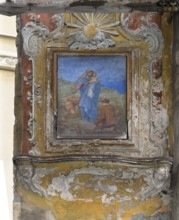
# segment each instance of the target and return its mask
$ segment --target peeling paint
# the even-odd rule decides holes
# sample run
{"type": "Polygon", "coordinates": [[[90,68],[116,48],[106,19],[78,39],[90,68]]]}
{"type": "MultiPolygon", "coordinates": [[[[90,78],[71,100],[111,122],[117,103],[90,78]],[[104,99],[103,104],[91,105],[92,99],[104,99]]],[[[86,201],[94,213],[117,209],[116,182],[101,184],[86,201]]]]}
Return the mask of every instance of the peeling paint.
{"type": "MultiPolygon", "coordinates": [[[[30,159],[25,158],[16,163],[15,178],[17,180],[15,190],[18,194],[20,199],[16,203],[19,214],[18,220],[27,218],[29,220],[33,219],[66,220],[133,220],[138,219],[154,220],[158,218],[167,218],[171,209],[170,175],[171,163],[162,161],[162,157],[169,157],[169,147],[172,146],[170,122],[171,118],[170,85],[171,78],[170,73],[171,34],[168,29],[172,30],[171,25],[165,23],[168,14],[148,13],[139,13],[110,14],[115,36],[106,36],[114,42],[112,49],[105,45],[105,50],[100,53],[124,51],[127,47],[130,61],[130,87],[128,126],[129,140],[74,140],[67,141],[54,139],[54,111],[52,107],[53,99],[53,92],[50,56],[47,52],[51,46],[59,49],[64,48],[70,51],[70,46],[77,41],[79,46],[84,39],[77,35],[69,40],[66,36],[67,32],[66,26],[69,32],[76,22],[76,17],[72,17],[73,21],[69,24],[69,14],[49,14],[45,19],[45,14],[41,13],[35,15],[31,14],[30,21],[27,15],[22,16],[23,26],[24,49],[25,55],[20,58],[24,61],[22,70],[23,80],[23,102],[24,112],[22,126],[24,130],[20,155],[28,155],[30,159]],[[135,161],[136,158],[145,160],[152,159],[150,163],[135,161]],[[98,159],[91,162],[84,158],[88,156],[98,159]],[[65,159],[53,163],[57,157],[65,159]],[[155,163],[151,162],[158,157],[161,158],[155,163]],[[118,163],[117,157],[125,158],[118,163]],[[70,156],[73,161],[68,161],[66,156],[70,156]],[[44,57],[48,57],[47,66],[44,57]]],[[[90,28],[86,33],[85,24],[82,31],[91,36],[90,28]]],[[[86,49],[90,50],[90,43],[86,49]]]]}

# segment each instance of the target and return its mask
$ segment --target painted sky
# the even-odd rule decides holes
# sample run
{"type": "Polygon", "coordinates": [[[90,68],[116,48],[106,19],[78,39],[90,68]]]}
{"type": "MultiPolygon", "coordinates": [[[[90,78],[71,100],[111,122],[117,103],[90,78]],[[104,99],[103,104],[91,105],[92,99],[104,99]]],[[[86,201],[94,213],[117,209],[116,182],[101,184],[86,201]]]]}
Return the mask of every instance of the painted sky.
{"type": "Polygon", "coordinates": [[[97,74],[98,79],[100,82],[102,87],[114,89],[118,91],[120,93],[125,94],[126,92],[126,56],[118,55],[105,56],[95,55],[91,55],[69,56],[63,56],[59,55],[58,58],[58,77],[59,79],[63,79],[71,82],[75,82],[86,70],[90,69],[94,70],[97,74]]]}

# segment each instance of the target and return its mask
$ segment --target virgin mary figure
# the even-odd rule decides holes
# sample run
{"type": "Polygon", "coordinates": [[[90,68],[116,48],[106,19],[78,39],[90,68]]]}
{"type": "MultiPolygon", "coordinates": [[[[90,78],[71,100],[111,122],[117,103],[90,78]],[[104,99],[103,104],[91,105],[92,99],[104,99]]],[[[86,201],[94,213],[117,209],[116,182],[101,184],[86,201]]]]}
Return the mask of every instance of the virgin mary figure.
{"type": "Polygon", "coordinates": [[[101,87],[100,83],[97,78],[97,74],[92,70],[87,70],[76,82],[77,88],[80,92],[80,100],[79,105],[81,113],[82,120],[89,121],[87,122],[93,123],[97,120],[98,114],[98,100],[101,89],[101,87]]]}

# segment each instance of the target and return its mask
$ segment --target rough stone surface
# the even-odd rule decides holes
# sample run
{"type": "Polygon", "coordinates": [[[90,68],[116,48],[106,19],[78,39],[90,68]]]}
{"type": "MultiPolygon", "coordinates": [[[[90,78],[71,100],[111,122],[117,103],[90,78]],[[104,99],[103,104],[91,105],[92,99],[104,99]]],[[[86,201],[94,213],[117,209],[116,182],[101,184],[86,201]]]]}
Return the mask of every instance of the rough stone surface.
{"type": "Polygon", "coordinates": [[[168,11],[171,12],[171,11],[175,12],[179,10],[179,7],[172,1],[161,1],[161,5],[159,0],[150,0],[152,1],[144,0],[88,0],[50,0],[18,0],[16,1],[8,1],[5,3],[0,4],[0,14],[11,16],[21,14],[28,12],[51,12],[55,13],[64,12],[90,12],[111,13],[120,12],[143,11],[147,12],[151,11],[164,12],[168,11]]]}
{"type": "MultiPolygon", "coordinates": [[[[64,4],[66,1],[66,4],[70,2],[74,2],[71,0],[66,0],[68,1],[60,0],[15,0],[15,3],[27,3],[25,4],[32,3],[36,3],[40,5],[44,5],[57,4],[59,3],[64,4]]],[[[128,0],[124,1],[112,0],[114,1],[108,0],[105,1],[101,0],[90,0],[82,1],[79,0],[75,2],[85,2],[87,4],[89,2],[93,2],[93,4],[98,2],[101,3],[107,2],[115,4],[115,3],[117,4],[118,3],[122,4],[135,3],[148,3],[148,0],[128,0]]],[[[158,0],[152,0],[149,2],[154,3],[158,2],[158,0]]]]}

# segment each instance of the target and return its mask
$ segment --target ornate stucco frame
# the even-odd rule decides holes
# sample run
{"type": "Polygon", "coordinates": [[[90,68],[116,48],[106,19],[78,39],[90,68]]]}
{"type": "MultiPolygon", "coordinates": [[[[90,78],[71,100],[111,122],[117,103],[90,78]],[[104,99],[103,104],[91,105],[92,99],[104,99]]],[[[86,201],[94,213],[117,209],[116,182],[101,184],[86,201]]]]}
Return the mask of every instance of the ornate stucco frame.
{"type": "MultiPolygon", "coordinates": [[[[127,68],[126,66],[127,72],[127,91],[126,98],[127,110],[126,108],[127,121],[129,122],[128,135],[127,140],[122,140],[120,137],[112,140],[105,140],[105,138],[94,139],[93,137],[86,139],[75,140],[74,138],[68,139],[59,139],[55,138],[56,136],[56,125],[55,127],[56,122],[57,108],[56,104],[57,96],[56,91],[57,93],[56,82],[56,58],[58,54],[74,56],[77,55],[90,55],[94,54],[94,51],[83,51],[85,50],[75,51],[56,48],[48,48],[47,52],[47,56],[48,64],[50,63],[50,70],[48,67],[47,76],[47,81],[52,82],[47,88],[47,93],[46,102],[48,107],[46,111],[48,116],[46,119],[46,124],[47,144],[47,148],[53,148],[53,146],[59,146],[56,148],[62,148],[67,145],[73,147],[77,145],[82,146],[88,144],[96,148],[96,144],[107,145],[112,145],[113,141],[115,141],[117,145],[133,145],[132,140],[132,126],[130,122],[131,118],[131,111],[128,109],[131,109],[130,104],[131,106],[130,98],[131,100],[131,64],[132,52],[123,48],[119,48],[118,50],[110,50],[106,52],[105,50],[99,50],[95,52],[95,55],[105,56],[106,55],[122,55],[126,56],[127,60],[127,68]],[[48,99],[52,96],[52,100],[48,99]]],[[[94,151],[93,147],[91,147],[91,150],[94,151]]],[[[84,148],[81,153],[85,151],[84,148]]]]}
{"type": "Polygon", "coordinates": [[[107,156],[142,157],[160,157],[166,155],[168,119],[167,110],[156,98],[155,93],[162,92],[163,88],[160,65],[163,58],[163,64],[168,62],[168,57],[163,55],[164,41],[161,30],[157,24],[149,22],[149,17],[156,14],[147,15],[145,25],[135,31],[129,29],[127,25],[128,20],[125,20],[125,15],[114,14],[110,15],[111,27],[114,29],[108,38],[101,38],[102,44],[98,44],[96,40],[95,45],[88,42],[84,44],[81,40],[81,36],[72,34],[72,29],[76,28],[76,21],[80,15],[75,15],[71,14],[70,23],[68,21],[70,15],[58,14],[52,16],[52,20],[56,21],[56,29],[51,31],[44,25],[33,20],[40,18],[32,17],[32,21],[28,22],[22,29],[22,34],[24,41],[23,47],[26,54],[32,61],[32,92],[29,92],[29,99],[32,104],[32,109],[29,115],[28,129],[30,134],[29,140],[34,146],[28,153],[38,155],[42,154],[46,156],[52,155],[67,156],[83,155],[90,156],[107,156]],[[65,51],[69,53],[89,53],[108,54],[123,53],[128,54],[129,62],[128,86],[130,85],[128,91],[128,130],[128,140],[102,140],[98,139],[92,140],[79,140],[74,142],[74,140],[58,141],[54,138],[54,112],[53,105],[54,95],[52,87],[53,83],[53,77],[51,77],[51,63],[53,59],[53,55],[55,51],[65,51]],[[154,75],[161,76],[156,78],[154,75]]]}
{"type": "Polygon", "coordinates": [[[37,140],[44,140],[45,148],[46,153],[57,153],[61,155],[121,155],[126,155],[126,149],[134,155],[139,153],[138,139],[139,139],[137,130],[138,128],[138,118],[139,98],[135,95],[138,90],[139,86],[139,80],[136,80],[140,74],[140,55],[141,51],[140,48],[132,47],[134,48],[125,48],[119,45],[117,47],[106,50],[98,50],[94,53],[103,55],[108,54],[125,54],[128,60],[127,69],[127,85],[128,83],[127,92],[127,107],[128,129],[128,140],[104,140],[100,139],[82,140],[67,139],[63,140],[57,140],[54,135],[55,125],[56,122],[55,119],[56,112],[54,110],[54,101],[56,98],[53,85],[54,85],[53,65],[54,59],[54,53],[65,52],[71,54],[75,53],[82,54],[91,54],[95,51],[77,50],[79,51],[70,50],[62,45],[54,48],[54,44],[42,44],[41,49],[39,55],[36,59],[34,69],[36,73],[42,72],[36,75],[34,84],[41,88],[41,97],[35,99],[34,106],[34,111],[36,122],[34,125],[34,137],[37,140]],[[45,132],[39,132],[39,130],[43,131],[45,132]]]}

